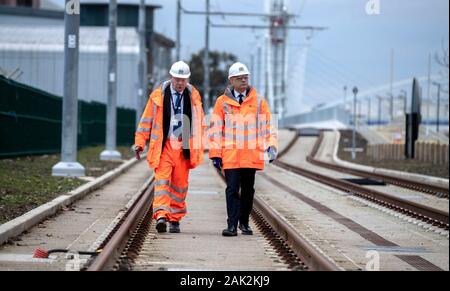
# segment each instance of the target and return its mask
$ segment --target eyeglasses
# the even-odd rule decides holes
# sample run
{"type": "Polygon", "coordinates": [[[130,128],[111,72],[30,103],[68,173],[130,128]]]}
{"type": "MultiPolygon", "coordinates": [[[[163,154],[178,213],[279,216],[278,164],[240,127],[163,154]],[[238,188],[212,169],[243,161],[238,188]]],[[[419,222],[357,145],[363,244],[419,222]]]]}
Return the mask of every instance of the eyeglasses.
{"type": "Polygon", "coordinates": [[[249,80],[249,76],[236,76],[235,78],[238,80],[245,81],[249,80]]]}

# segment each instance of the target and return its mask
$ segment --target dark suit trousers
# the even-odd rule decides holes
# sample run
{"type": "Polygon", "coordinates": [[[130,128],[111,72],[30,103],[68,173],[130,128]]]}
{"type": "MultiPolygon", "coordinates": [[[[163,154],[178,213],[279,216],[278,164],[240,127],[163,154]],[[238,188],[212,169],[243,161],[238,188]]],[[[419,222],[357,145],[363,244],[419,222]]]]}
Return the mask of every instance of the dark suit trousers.
{"type": "Polygon", "coordinates": [[[255,181],[256,169],[231,169],[229,170],[225,170],[225,174],[227,186],[226,191],[226,196],[228,220],[228,227],[234,226],[237,227],[239,222],[244,225],[249,225],[249,217],[252,210],[255,191],[254,187],[255,181]]]}

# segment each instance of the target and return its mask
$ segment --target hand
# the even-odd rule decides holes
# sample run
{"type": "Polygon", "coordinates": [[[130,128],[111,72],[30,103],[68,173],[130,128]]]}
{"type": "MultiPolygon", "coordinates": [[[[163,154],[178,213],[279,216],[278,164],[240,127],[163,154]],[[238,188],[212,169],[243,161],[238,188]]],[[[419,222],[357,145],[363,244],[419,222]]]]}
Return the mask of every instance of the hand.
{"type": "Polygon", "coordinates": [[[222,159],[220,158],[214,158],[212,159],[214,167],[218,170],[221,171],[223,166],[222,161],[222,159]]]}
{"type": "Polygon", "coordinates": [[[133,146],[133,151],[135,152],[135,156],[137,160],[141,160],[141,158],[140,153],[144,151],[143,150],[140,146],[133,146]]]}
{"type": "Polygon", "coordinates": [[[277,152],[276,148],[272,147],[269,147],[267,150],[267,151],[269,158],[269,163],[273,163],[273,162],[277,157],[277,152]]]}

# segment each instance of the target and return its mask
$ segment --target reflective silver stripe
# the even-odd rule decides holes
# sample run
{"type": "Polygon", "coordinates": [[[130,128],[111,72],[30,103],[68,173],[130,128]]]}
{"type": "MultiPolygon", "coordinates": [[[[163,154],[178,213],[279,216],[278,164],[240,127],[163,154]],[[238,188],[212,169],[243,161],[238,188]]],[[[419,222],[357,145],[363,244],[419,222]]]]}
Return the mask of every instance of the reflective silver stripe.
{"type": "Polygon", "coordinates": [[[182,209],[183,210],[178,210],[171,208],[163,206],[159,207],[158,207],[152,210],[154,211],[152,212],[156,213],[158,211],[163,210],[168,211],[168,212],[177,214],[178,213],[186,213],[186,208],[182,209]]]}
{"type": "MultiPolygon", "coordinates": [[[[156,130],[158,130],[156,123],[156,116],[157,106],[155,103],[153,106],[153,115],[152,128],[156,130]]],[[[152,137],[153,139],[153,134],[152,137]]]]}
{"type": "Polygon", "coordinates": [[[182,195],[183,194],[187,193],[188,189],[189,189],[188,187],[184,188],[180,188],[174,185],[167,180],[160,180],[156,182],[155,186],[161,186],[166,185],[173,189],[174,190],[178,193],[182,195]]]}
{"type": "Polygon", "coordinates": [[[263,137],[268,134],[271,134],[271,130],[267,129],[268,130],[264,130],[259,133],[259,136],[263,137]]]}
{"type": "Polygon", "coordinates": [[[149,124],[153,122],[153,118],[142,118],[140,121],[140,123],[149,123],[149,124]]]}
{"type": "Polygon", "coordinates": [[[248,125],[232,124],[228,123],[225,125],[226,129],[236,129],[244,131],[247,130],[252,130],[257,128],[256,124],[252,124],[254,123],[248,125]]]}
{"type": "Polygon", "coordinates": [[[211,121],[211,127],[222,127],[224,124],[225,123],[221,120],[217,120],[219,121],[211,121]]]}
{"type": "Polygon", "coordinates": [[[168,186],[177,192],[177,193],[182,194],[186,193],[187,192],[189,188],[188,187],[184,188],[180,188],[176,186],[175,186],[167,180],[161,180],[156,182],[156,186],[157,186],[167,185],[168,186]]]}
{"type": "Polygon", "coordinates": [[[258,135],[258,134],[242,135],[238,135],[227,133],[225,133],[225,138],[230,140],[243,141],[249,141],[255,139],[257,139],[258,135]]]}
{"type": "Polygon", "coordinates": [[[167,195],[168,196],[172,199],[179,203],[184,203],[185,201],[185,199],[177,197],[177,196],[170,192],[165,190],[160,190],[162,191],[156,191],[155,193],[155,197],[159,197],[167,195]]]}
{"type": "MultiPolygon", "coordinates": [[[[191,110],[193,115],[192,118],[192,136],[196,135],[197,125],[197,118],[198,114],[197,110],[198,110],[197,106],[194,106],[192,102],[191,103],[191,110]]],[[[200,123],[202,122],[201,120],[200,123]]]]}
{"type": "Polygon", "coordinates": [[[229,109],[228,104],[224,103],[223,102],[223,107],[225,114],[229,114],[229,109]]]}
{"type": "Polygon", "coordinates": [[[149,128],[139,128],[138,127],[137,132],[149,132],[152,130],[149,128]]]}
{"type": "Polygon", "coordinates": [[[160,138],[159,137],[157,134],[151,134],[151,139],[156,141],[160,138]]]}
{"type": "Polygon", "coordinates": [[[259,128],[261,127],[260,123],[259,118],[261,107],[261,100],[259,99],[261,99],[257,94],[257,105],[256,122],[258,131],[262,130],[259,128]]]}

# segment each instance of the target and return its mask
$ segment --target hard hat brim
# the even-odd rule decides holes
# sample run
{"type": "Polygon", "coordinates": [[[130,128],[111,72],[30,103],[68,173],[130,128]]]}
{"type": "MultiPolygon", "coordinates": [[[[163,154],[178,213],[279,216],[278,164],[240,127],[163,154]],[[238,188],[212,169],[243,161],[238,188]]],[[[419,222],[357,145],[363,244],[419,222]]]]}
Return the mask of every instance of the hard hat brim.
{"type": "Polygon", "coordinates": [[[171,76],[175,78],[186,79],[190,78],[191,74],[186,75],[182,75],[178,74],[170,73],[171,76]]]}
{"type": "Polygon", "coordinates": [[[228,79],[230,79],[234,77],[242,76],[246,75],[250,76],[252,74],[248,73],[237,73],[239,74],[234,74],[229,76],[228,79]]]}

